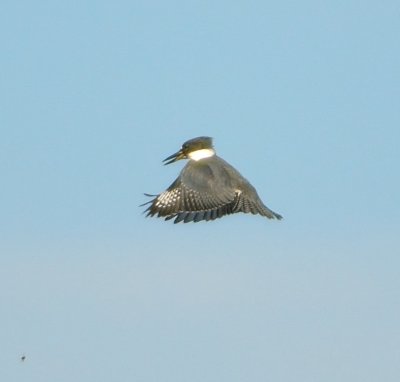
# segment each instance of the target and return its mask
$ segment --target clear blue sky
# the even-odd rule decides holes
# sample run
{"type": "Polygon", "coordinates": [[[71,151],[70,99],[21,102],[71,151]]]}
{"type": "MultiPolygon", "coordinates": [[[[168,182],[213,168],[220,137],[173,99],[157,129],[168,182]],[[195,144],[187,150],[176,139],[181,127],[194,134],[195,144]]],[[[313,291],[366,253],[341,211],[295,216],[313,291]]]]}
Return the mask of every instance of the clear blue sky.
{"type": "Polygon", "coordinates": [[[216,382],[262,381],[393,382],[400,381],[400,153],[400,30],[398,1],[92,1],[5,1],[0,6],[1,73],[0,152],[0,380],[23,382],[117,381],[216,382]],[[242,214],[207,223],[177,225],[158,219],[145,219],[139,205],[146,201],[143,192],[160,193],[174,180],[184,163],[163,167],[160,161],[178,149],[184,140],[201,135],[213,136],[218,154],[234,165],[254,184],[265,203],[286,218],[280,222],[242,214]],[[18,361],[23,352],[27,357],[24,363],[18,361]]]}

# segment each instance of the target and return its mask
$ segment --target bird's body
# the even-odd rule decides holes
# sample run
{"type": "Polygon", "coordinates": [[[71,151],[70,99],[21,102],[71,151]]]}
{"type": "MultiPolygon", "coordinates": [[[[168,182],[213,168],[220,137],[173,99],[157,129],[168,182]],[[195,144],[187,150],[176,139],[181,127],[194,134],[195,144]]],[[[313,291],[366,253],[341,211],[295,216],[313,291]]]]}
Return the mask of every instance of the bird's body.
{"type": "Polygon", "coordinates": [[[184,143],[181,150],[166,159],[168,164],[180,159],[190,158],[178,177],[167,190],[157,196],[149,202],[150,206],[146,210],[148,216],[154,216],[163,217],[167,220],[175,218],[174,223],[183,222],[193,222],[214,220],[223,216],[239,212],[258,214],[271,219],[281,219],[282,217],[265,206],[259,197],[255,189],[237,170],[224,160],[216,155],[212,145],[211,137],[198,137],[184,143]]]}

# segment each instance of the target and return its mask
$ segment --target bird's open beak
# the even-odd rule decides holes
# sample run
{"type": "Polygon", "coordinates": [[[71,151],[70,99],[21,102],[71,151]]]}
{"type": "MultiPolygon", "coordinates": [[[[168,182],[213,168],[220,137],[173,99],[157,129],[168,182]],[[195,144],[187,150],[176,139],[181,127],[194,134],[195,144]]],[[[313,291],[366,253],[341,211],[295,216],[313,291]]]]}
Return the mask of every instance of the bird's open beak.
{"type": "Polygon", "coordinates": [[[182,150],[179,150],[179,151],[175,153],[163,160],[165,166],[166,165],[167,165],[182,159],[184,159],[187,157],[182,150]]]}

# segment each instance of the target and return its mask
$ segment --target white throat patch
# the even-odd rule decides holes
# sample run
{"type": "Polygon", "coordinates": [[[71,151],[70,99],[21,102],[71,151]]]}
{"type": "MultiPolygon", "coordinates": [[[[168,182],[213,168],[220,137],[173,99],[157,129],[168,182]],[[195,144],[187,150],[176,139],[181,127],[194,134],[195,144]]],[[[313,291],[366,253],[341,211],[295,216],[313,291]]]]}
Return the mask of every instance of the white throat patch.
{"type": "Polygon", "coordinates": [[[188,154],[188,157],[193,160],[198,161],[205,158],[211,157],[215,155],[215,151],[212,149],[201,149],[192,152],[188,154]]]}

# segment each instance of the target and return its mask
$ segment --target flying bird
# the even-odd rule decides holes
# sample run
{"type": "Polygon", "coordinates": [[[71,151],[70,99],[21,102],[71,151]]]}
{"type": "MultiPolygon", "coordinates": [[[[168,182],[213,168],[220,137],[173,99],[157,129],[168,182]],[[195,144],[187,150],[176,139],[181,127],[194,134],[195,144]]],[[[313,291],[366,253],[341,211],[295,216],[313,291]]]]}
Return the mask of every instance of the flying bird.
{"type": "Polygon", "coordinates": [[[189,159],[176,180],[169,186],[167,190],[158,195],[144,194],[154,198],[141,206],[151,204],[144,212],[149,216],[162,217],[166,220],[175,219],[173,223],[185,222],[183,223],[214,220],[230,214],[241,212],[246,213],[259,214],[270,219],[282,219],[282,216],[265,206],[258,195],[256,190],[239,172],[223,159],[217,156],[210,137],[202,136],[186,141],[179,151],[166,158],[163,162],[167,165],[182,159],[189,159]]]}

